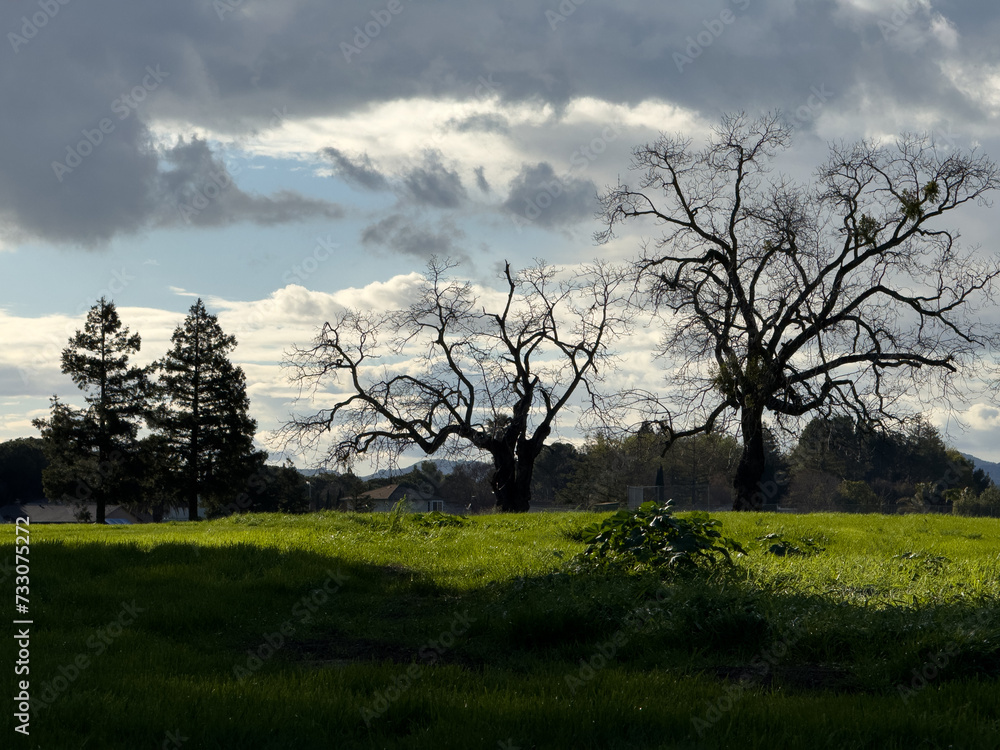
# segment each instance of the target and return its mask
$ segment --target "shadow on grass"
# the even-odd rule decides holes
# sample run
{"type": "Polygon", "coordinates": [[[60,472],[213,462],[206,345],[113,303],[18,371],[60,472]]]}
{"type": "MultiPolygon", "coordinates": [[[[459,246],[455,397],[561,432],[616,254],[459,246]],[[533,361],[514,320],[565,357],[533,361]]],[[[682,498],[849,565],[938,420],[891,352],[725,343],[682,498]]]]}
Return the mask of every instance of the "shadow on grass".
{"type": "Polygon", "coordinates": [[[252,747],[280,747],[290,737],[306,738],[302,747],[320,746],[332,736],[369,737],[368,727],[358,719],[382,700],[396,712],[380,731],[389,734],[430,721],[422,698],[408,692],[394,704],[386,698],[388,687],[423,678],[422,690],[444,691],[449,680],[509,693],[509,681],[541,682],[570,704],[586,693],[597,674],[610,668],[621,678],[691,679],[740,684],[765,692],[780,689],[888,696],[924,675],[924,684],[993,677],[1000,668],[1000,612],[995,602],[959,602],[909,607],[847,603],[781,590],[762,590],[731,576],[705,576],[664,583],[654,578],[552,573],[461,591],[437,585],[424,574],[403,565],[379,566],[331,555],[238,543],[218,548],[169,542],[147,548],[127,543],[38,543],[33,546],[33,681],[39,698],[47,684],[53,697],[37,714],[39,746],[67,747],[66,736],[78,736],[92,747],[160,747],[163,733],[186,721],[203,734],[252,747]],[[129,705],[128,725],[114,729],[94,717],[129,705]],[[66,677],[82,654],[89,664],[66,677]],[[260,736],[265,726],[274,742],[260,736]]]}

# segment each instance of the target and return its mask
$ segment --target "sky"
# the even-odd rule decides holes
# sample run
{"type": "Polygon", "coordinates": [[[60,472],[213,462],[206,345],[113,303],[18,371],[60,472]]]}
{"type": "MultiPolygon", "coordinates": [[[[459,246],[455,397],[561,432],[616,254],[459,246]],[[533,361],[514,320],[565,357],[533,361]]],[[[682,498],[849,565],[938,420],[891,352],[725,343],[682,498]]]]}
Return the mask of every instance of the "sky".
{"type": "MultiPolygon", "coordinates": [[[[79,393],[59,367],[59,354],[98,297],[114,299],[124,324],[142,336],[141,364],[164,356],[173,330],[198,296],[240,342],[231,359],[245,369],[261,443],[299,408],[281,361],[290,346],[308,343],[324,321],[346,306],[389,309],[406,302],[432,254],[461,261],[459,273],[480,285],[493,285],[505,259],[521,267],[538,258],[567,267],[593,259],[632,260],[655,228],[636,226],[605,245],[595,245],[597,194],[629,176],[630,150],[666,131],[701,141],[724,113],[779,111],[794,131],[793,146],[781,156],[781,171],[805,180],[825,158],[831,143],[921,131],[941,149],[978,149],[1000,158],[1000,11],[994,3],[927,0],[713,0],[695,3],[582,0],[376,0],[372,2],[197,0],[145,3],[116,0],[8,0],[0,12],[0,440],[36,434],[30,420],[47,414],[50,395],[80,404],[79,393]]],[[[951,414],[939,409],[930,414],[955,446],[988,460],[1000,461],[1000,407],[980,393],[951,414]]],[[[994,208],[968,208],[947,218],[965,245],[996,253],[994,208]]],[[[655,386],[664,377],[642,334],[625,342],[628,376],[655,386]]],[[[578,440],[570,423],[556,435],[578,440]]]]}

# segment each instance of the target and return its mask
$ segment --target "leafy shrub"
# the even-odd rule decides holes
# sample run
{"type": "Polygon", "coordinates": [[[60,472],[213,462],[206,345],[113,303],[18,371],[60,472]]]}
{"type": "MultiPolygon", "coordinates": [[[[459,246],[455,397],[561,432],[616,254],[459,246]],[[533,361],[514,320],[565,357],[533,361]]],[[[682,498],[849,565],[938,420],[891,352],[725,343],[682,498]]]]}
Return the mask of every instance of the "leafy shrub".
{"type": "Polygon", "coordinates": [[[865,481],[850,481],[846,480],[841,482],[837,489],[837,496],[841,504],[846,508],[862,511],[878,511],[880,506],[878,498],[875,493],[865,481]]]}
{"type": "Polygon", "coordinates": [[[631,571],[651,569],[664,572],[688,572],[702,568],[712,568],[722,563],[732,564],[732,552],[745,554],[743,548],[733,540],[722,536],[719,530],[721,523],[704,513],[692,513],[686,518],[678,518],[672,514],[672,500],[662,505],[652,502],[643,503],[634,513],[623,509],[598,524],[592,524],[583,530],[584,541],[588,542],[588,547],[574,559],[576,565],[589,563],[600,567],[621,568],[631,571]]]}
{"type": "Polygon", "coordinates": [[[980,493],[978,497],[967,487],[951,496],[952,502],[952,511],[954,515],[1000,517],[1000,488],[992,485],[980,493]]]}

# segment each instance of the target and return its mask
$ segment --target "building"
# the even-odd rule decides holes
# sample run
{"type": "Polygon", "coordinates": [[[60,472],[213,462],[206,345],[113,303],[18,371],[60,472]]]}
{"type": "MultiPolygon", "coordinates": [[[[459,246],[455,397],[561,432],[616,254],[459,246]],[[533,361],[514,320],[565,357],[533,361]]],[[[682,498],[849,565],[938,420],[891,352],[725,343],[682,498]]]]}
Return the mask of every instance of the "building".
{"type": "Polygon", "coordinates": [[[438,511],[456,513],[465,512],[462,508],[451,509],[446,507],[445,501],[431,493],[424,493],[418,488],[404,484],[392,484],[360,494],[355,506],[359,510],[370,510],[376,512],[388,512],[401,500],[405,498],[411,512],[425,512],[438,511]]]}
{"type": "MultiPolygon", "coordinates": [[[[14,523],[16,519],[26,517],[30,519],[30,524],[80,523],[79,515],[82,506],[42,501],[34,502],[13,503],[0,507],[0,521],[7,523],[14,523]]],[[[144,522],[144,519],[119,505],[107,505],[105,509],[106,522],[110,524],[132,524],[144,522]]],[[[89,513],[91,519],[96,518],[96,504],[91,503],[83,506],[89,513]]]]}

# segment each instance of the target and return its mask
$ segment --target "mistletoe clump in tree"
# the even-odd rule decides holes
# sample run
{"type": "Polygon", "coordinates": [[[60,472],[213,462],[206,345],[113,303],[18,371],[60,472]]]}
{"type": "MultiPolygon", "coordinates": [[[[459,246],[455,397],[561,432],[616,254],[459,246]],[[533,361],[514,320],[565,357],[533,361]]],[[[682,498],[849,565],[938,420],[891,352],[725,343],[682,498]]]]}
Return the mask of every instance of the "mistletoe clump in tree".
{"type": "Polygon", "coordinates": [[[200,299],[190,309],[188,316],[172,335],[173,348],[156,364],[160,374],[158,388],[162,402],[155,412],[152,422],[164,442],[161,450],[177,468],[179,493],[186,499],[190,520],[197,520],[199,495],[210,505],[222,504],[227,497],[238,495],[252,474],[260,469],[264,458],[252,446],[257,423],[249,415],[249,402],[243,370],[231,363],[228,356],[237,344],[235,337],[224,333],[215,315],[210,315],[200,299]]]}
{"type": "Polygon", "coordinates": [[[85,394],[87,409],[77,410],[53,397],[51,418],[35,420],[34,425],[41,431],[49,464],[44,473],[45,492],[48,496],[85,502],[92,497],[96,505],[96,523],[103,524],[109,499],[128,504],[137,502],[138,485],[136,478],[138,428],[147,411],[149,385],[146,370],[129,364],[129,358],[140,351],[141,338],[122,325],[114,303],[102,297],[88,312],[83,330],[77,331],[61,354],[62,369],[85,394]]]}
{"type": "Polygon", "coordinates": [[[447,278],[452,264],[432,261],[414,302],[407,307],[383,312],[348,310],[326,323],[311,346],[293,349],[289,363],[294,381],[315,391],[330,384],[336,388],[335,404],[316,413],[293,420],[283,429],[288,439],[311,448],[329,431],[334,435],[326,459],[345,465],[361,454],[394,464],[403,451],[414,446],[429,455],[469,447],[490,455],[493,463],[491,483],[499,511],[520,512],[529,510],[533,468],[559,414],[577,394],[591,401],[599,398],[593,387],[604,367],[610,364],[609,344],[628,329],[623,292],[625,272],[603,265],[582,269],[572,278],[543,263],[515,273],[507,263],[503,273],[506,292],[476,291],[470,283],[447,278]]]}
{"type": "Polygon", "coordinates": [[[924,395],[946,404],[956,378],[971,370],[984,350],[995,350],[1000,341],[996,328],[980,320],[978,305],[988,301],[1000,269],[995,259],[958,249],[957,234],[939,226],[940,218],[963,205],[983,201],[1000,183],[997,165],[980,153],[938,152],[926,137],[906,135],[889,144],[870,141],[832,147],[829,159],[817,172],[816,186],[800,186],[785,178],[769,179],[769,162],[790,143],[790,132],[774,115],[755,120],[739,115],[725,117],[704,148],[696,151],[685,138],[664,136],[634,151],[634,167],[642,172],[637,190],[623,183],[603,195],[607,228],[597,238],[607,242],[622,223],[649,219],[666,232],[646,248],[637,269],[666,328],[661,352],[676,363],[668,396],[636,394],[646,410],[658,410],[660,427],[672,438],[710,431],[725,417],[737,415],[744,448],[734,478],[734,509],[757,509],[762,504],[761,481],[765,467],[765,415],[792,420],[808,414],[846,414],[867,427],[883,425],[915,410],[906,403],[924,395]]]}

